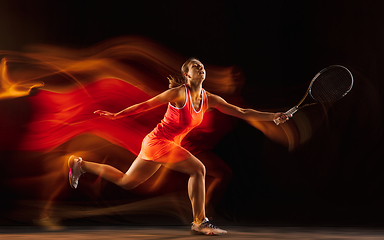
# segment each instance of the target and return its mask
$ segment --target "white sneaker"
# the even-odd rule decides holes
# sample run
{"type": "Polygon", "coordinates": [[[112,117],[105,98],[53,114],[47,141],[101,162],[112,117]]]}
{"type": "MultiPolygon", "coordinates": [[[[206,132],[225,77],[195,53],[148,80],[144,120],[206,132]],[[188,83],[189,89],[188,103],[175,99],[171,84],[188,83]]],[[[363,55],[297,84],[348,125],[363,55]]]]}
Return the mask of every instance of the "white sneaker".
{"type": "Polygon", "coordinates": [[[71,187],[76,189],[78,185],[78,183],[80,176],[84,173],[82,169],[81,168],[82,159],[81,157],[77,157],[73,155],[71,155],[68,160],[69,174],[69,180],[71,187]]]}
{"type": "Polygon", "coordinates": [[[193,222],[191,228],[191,234],[211,235],[222,235],[227,234],[227,231],[219,228],[209,222],[208,218],[206,218],[199,224],[193,222]]]}

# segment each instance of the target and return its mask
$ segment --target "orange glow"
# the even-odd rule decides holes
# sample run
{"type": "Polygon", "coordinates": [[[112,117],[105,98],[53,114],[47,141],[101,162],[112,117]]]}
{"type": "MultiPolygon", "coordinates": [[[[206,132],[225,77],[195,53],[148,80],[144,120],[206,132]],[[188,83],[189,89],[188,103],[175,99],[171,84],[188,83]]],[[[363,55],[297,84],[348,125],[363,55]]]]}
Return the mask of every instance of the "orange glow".
{"type": "Polygon", "coordinates": [[[249,124],[263,132],[265,136],[275,142],[288,147],[289,150],[294,150],[298,145],[298,141],[299,141],[297,133],[296,128],[292,121],[288,121],[285,123],[278,126],[277,126],[272,122],[259,122],[253,121],[255,122],[249,122],[249,124]]]}
{"type": "Polygon", "coordinates": [[[28,95],[33,88],[41,87],[44,85],[42,82],[26,81],[12,81],[8,75],[7,61],[4,57],[2,60],[1,58],[0,69],[0,80],[1,78],[0,84],[1,88],[0,89],[0,99],[4,99],[11,98],[20,97],[28,95]]]}
{"type": "MultiPolygon", "coordinates": [[[[76,50],[49,46],[35,46],[30,48],[30,52],[24,53],[20,53],[5,51],[0,51],[0,56],[5,56],[9,64],[13,64],[21,67],[12,72],[12,76],[8,76],[7,65],[2,64],[2,76],[0,80],[2,85],[2,91],[6,92],[10,90],[11,85],[23,83],[30,84],[30,88],[37,85],[33,81],[39,80],[45,82],[44,89],[52,91],[63,92],[72,87],[77,88],[81,85],[103,78],[115,78],[122,79],[152,95],[165,90],[166,84],[166,77],[171,74],[180,73],[180,67],[185,60],[185,58],[147,39],[140,37],[124,37],[107,41],[87,49],[76,50]],[[4,86],[4,82],[9,84],[4,86]],[[13,81],[9,81],[12,77],[13,81]]],[[[205,89],[214,91],[219,94],[232,94],[241,84],[241,74],[232,67],[219,67],[206,65],[209,77],[205,84],[205,89]]],[[[12,96],[11,92],[7,95],[12,96]]]]}
{"type": "MultiPolygon", "coordinates": [[[[77,50],[46,46],[31,47],[29,52],[23,53],[0,51],[1,63],[0,100],[28,96],[27,101],[31,110],[31,119],[24,127],[25,131],[12,149],[42,154],[35,158],[42,164],[50,160],[50,165],[46,168],[49,173],[38,176],[15,179],[9,181],[18,186],[24,185],[28,178],[30,183],[39,181],[58,184],[44,184],[40,194],[48,201],[45,210],[52,209],[51,204],[68,186],[66,161],[69,155],[75,154],[92,161],[107,162],[125,171],[139,152],[142,140],[161,120],[166,110],[165,105],[141,114],[112,121],[92,114],[98,109],[116,112],[131,105],[145,100],[169,88],[167,76],[179,73],[180,66],[187,59],[147,39],[139,37],[128,37],[114,39],[86,49],[77,50]],[[112,158],[108,150],[115,146],[112,158]],[[111,159],[116,155],[120,156],[115,160],[111,159]]],[[[233,129],[233,119],[214,110],[206,113],[202,124],[192,131],[183,142],[183,146],[194,154],[213,149],[223,136],[233,129]]],[[[213,66],[206,64],[207,78],[203,85],[207,91],[223,96],[230,102],[228,98],[239,99],[238,93],[243,83],[243,76],[236,68],[213,66]]],[[[250,124],[263,132],[265,136],[278,143],[293,149],[297,142],[296,129],[292,121],[278,126],[273,123],[254,122],[250,124]]],[[[172,191],[172,184],[165,184],[173,173],[163,168],[145,183],[134,190],[143,194],[172,191]]],[[[103,189],[98,178],[93,187],[94,195],[98,195],[103,189]]]]}

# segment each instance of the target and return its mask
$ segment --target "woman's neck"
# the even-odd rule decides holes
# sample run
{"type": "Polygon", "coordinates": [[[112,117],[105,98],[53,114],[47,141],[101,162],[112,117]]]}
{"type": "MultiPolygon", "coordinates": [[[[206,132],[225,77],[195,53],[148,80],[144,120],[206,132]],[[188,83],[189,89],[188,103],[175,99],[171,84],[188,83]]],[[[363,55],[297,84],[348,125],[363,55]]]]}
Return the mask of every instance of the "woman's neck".
{"type": "Polygon", "coordinates": [[[187,83],[188,86],[190,90],[191,96],[194,99],[199,99],[200,97],[200,95],[202,87],[202,83],[198,83],[190,81],[191,82],[187,83]]]}

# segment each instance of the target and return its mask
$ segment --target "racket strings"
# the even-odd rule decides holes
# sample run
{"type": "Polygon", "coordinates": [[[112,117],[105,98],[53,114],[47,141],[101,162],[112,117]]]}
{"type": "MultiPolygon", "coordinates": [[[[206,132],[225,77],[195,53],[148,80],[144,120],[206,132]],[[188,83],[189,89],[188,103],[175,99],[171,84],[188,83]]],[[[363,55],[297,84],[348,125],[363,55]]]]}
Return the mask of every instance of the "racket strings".
{"type": "Polygon", "coordinates": [[[324,103],[330,103],[338,100],[348,93],[351,88],[353,83],[353,79],[351,74],[348,70],[343,67],[335,66],[324,71],[320,73],[313,83],[310,89],[310,93],[313,99],[319,102],[324,103]]]}

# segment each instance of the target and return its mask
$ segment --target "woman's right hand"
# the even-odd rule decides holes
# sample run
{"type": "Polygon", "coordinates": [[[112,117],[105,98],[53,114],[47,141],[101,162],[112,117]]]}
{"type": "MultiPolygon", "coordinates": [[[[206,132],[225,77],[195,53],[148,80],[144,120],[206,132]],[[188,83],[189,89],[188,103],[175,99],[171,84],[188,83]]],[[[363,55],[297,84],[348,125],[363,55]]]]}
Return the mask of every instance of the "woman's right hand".
{"type": "Polygon", "coordinates": [[[96,114],[97,114],[101,116],[102,117],[103,117],[114,120],[115,118],[116,120],[116,114],[106,111],[102,110],[97,110],[93,113],[96,114]]]}

